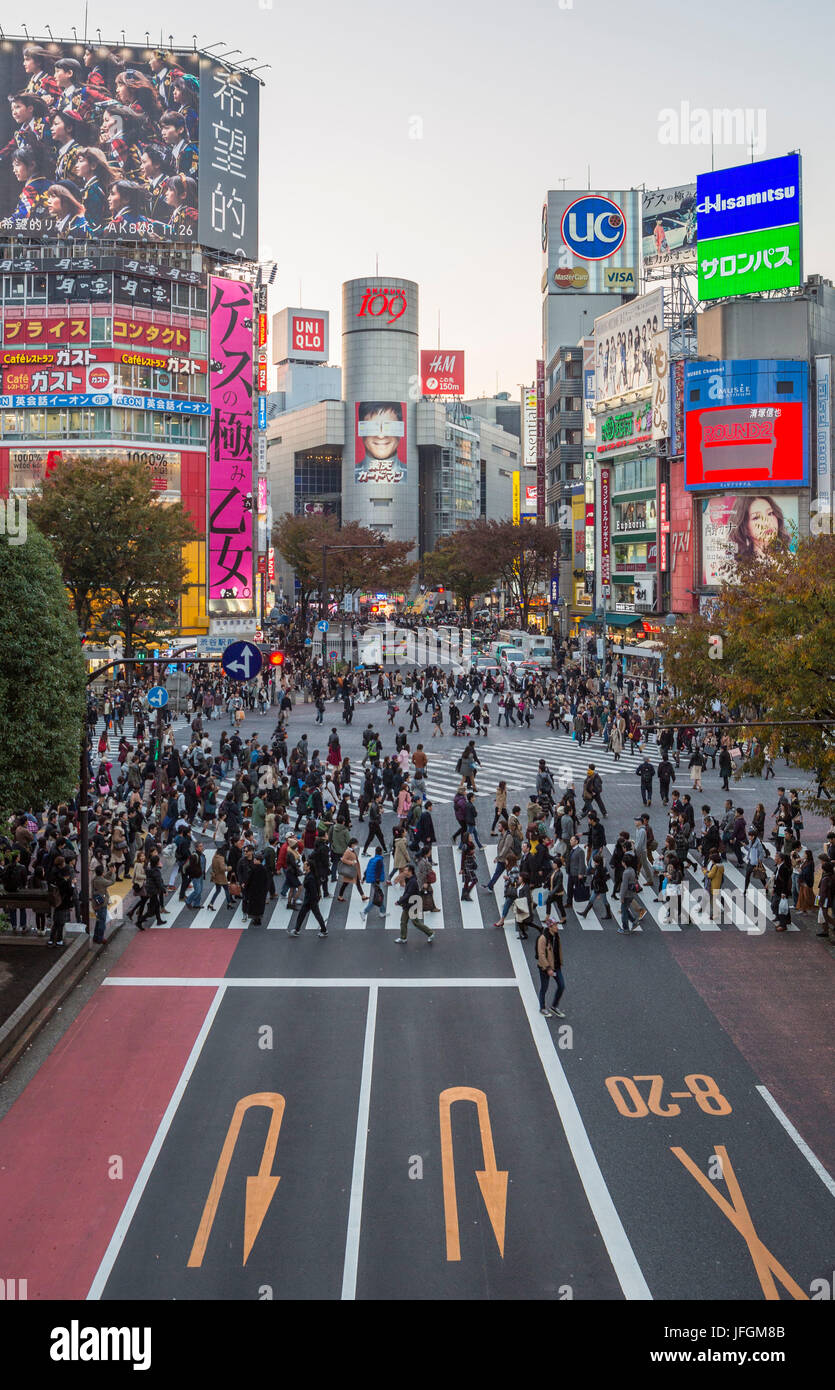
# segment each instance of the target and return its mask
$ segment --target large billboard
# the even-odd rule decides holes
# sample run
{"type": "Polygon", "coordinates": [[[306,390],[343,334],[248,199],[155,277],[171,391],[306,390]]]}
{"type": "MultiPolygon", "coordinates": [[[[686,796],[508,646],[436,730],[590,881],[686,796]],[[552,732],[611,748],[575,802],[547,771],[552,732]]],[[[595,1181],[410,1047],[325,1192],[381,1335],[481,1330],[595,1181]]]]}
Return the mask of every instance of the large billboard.
{"type": "Polygon", "coordinates": [[[728,492],[701,501],[702,563],[701,586],[715,587],[732,578],[739,558],[763,555],[772,541],[777,540],[794,552],[797,548],[799,499],[794,495],[776,497],[764,491],[728,492]]]}
{"type": "Polygon", "coordinates": [[[251,259],[257,255],[258,134],[259,84],[255,78],[233,73],[197,51],[129,46],[116,48],[73,42],[6,40],[0,47],[0,231],[45,240],[201,243],[251,259]]]}
{"type": "Polygon", "coordinates": [[[211,614],[247,613],[253,609],[253,290],[246,282],[211,276],[209,311],[210,374],[209,403],[211,410],[208,469],[209,512],[208,527],[208,607],[211,614]]]}
{"type": "Polygon", "coordinates": [[[548,292],[586,293],[595,294],[632,292],[636,289],[640,262],[639,190],[595,191],[552,190],[548,192],[543,214],[542,235],[544,272],[548,292]]]}
{"type": "Polygon", "coordinates": [[[526,386],[522,388],[522,461],[524,466],[535,467],[537,462],[537,391],[535,383],[533,386],[526,386]]]}
{"type": "Polygon", "coordinates": [[[355,460],[354,481],[358,483],[401,483],[406,480],[407,460],[406,407],[404,402],[381,401],[364,401],[355,403],[355,460]]]}
{"type": "Polygon", "coordinates": [[[664,289],[658,288],[595,319],[596,362],[595,367],[595,392],[598,405],[613,401],[637,390],[650,390],[652,383],[653,335],[664,330],[664,289]]]}
{"type": "Polygon", "coordinates": [[[420,359],[420,370],[422,386],[422,395],[430,397],[463,397],[465,393],[464,378],[464,352],[460,350],[453,351],[439,350],[421,350],[420,359]]]}
{"type": "Polygon", "coordinates": [[[3,450],[7,460],[10,491],[26,492],[39,488],[43,482],[61,462],[99,458],[115,459],[127,463],[143,463],[149,472],[153,489],[160,501],[179,501],[181,497],[181,478],[183,464],[202,466],[204,455],[195,451],[145,448],[126,448],[121,445],[56,447],[29,444],[3,450]]]}
{"type": "Polygon", "coordinates": [[[799,286],[802,282],[802,246],[801,159],[797,153],[697,176],[698,293],[701,300],[763,292],[774,289],[799,286]]]}
{"type": "Polygon", "coordinates": [[[645,267],[692,261],[696,258],[697,206],[697,188],[694,183],[644,192],[642,198],[642,258],[645,267]]]}
{"type": "Polygon", "coordinates": [[[685,486],[689,491],[722,488],[798,487],[808,485],[808,367],[805,362],[756,359],[684,364],[685,486]]]}

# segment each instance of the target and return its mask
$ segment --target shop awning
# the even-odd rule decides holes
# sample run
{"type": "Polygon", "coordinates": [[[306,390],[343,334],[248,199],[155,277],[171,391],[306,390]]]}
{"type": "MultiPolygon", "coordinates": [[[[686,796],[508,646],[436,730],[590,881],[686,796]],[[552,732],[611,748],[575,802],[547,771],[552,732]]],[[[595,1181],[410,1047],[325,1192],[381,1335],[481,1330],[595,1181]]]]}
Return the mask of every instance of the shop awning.
{"type": "Polygon", "coordinates": [[[623,613],[607,613],[606,618],[607,626],[618,627],[625,627],[637,624],[642,621],[640,615],[623,613]]]}

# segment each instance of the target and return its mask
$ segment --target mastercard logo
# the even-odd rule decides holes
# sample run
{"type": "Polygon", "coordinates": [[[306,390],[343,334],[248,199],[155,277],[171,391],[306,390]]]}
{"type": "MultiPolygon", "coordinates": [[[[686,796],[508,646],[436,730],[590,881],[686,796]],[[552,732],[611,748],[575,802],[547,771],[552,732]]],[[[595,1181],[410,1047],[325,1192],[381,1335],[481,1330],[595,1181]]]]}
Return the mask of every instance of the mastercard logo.
{"type": "Polygon", "coordinates": [[[589,272],[581,266],[557,268],[553,273],[553,282],[560,288],[582,289],[586,287],[589,281],[589,272]]]}

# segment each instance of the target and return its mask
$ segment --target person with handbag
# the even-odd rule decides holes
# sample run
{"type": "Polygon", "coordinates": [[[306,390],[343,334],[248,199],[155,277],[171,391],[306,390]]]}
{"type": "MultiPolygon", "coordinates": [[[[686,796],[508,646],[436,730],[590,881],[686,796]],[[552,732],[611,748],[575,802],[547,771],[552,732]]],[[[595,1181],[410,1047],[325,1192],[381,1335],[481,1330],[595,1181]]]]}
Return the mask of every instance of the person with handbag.
{"type": "Polygon", "coordinates": [[[410,922],[427,937],[428,944],[433,942],[435,934],[423,921],[423,903],[418,880],[414,869],[410,867],[406,872],[404,890],[401,898],[397,900],[397,905],[401,907],[400,933],[396,939],[399,944],[406,944],[407,940],[408,928],[410,922]]]}
{"type": "Polygon", "coordinates": [[[777,919],[775,929],[778,933],[787,931],[791,921],[791,863],[787,854],[779,850],[776,855],[776,866],[772,887],[772,909],[777,919]]]}
{"type": "Polygon", "coordinates": [[[355,884],[364,902],[368,896],[362,892],[359,856],[357,852],[358,841],[352,837],[339,862],[338,877],[340,885],[336,901],[344,902],[345,890],[349,884],[355,884]]]}
{"type": "Polygon", "coordinates": [[[132,886],[135,897],[135,901],[129,910],[124,914],[133,922],[135,913],[139,912],[141,920],[141,909],[148,896],[147,883],[146,858],[144,850],[139,849],[136,854],[132,876],[132,886]]]}
{"type": "Polygon", "coordinates": [[[437,912],[441,910],[434,900],[433,886],[437,880],[437,875],[433,866],[431,845],[419,853],[415,866],[415,871],[423,901],[424,912],[437,912]]]}
{"type": "Polygon", "coordinates": [[[564,1019],[565,1015],[558,1006],[565,989],[562,967],[563,962],[558,925],[554,919],[546,917],[545,924],[537,939],[536,948],[536,957],[540,980],[539,998],[540,1012],[544,1017],[557,1016],[564,1019]],[[555,986],[554,996],[549,1007],[546,1003],[547,991],[553,978],[555,986]]]}
{"type": "Polygon", "coordinates": [[[586,901],[589,895],[585,886],[586,864],[585,852],[576,835],[571,837],[568,861],[568,890],[567,903],[568,907],[572,907],[575,899],[586,901]]]}
{"type": "Polygon", "coordinates": [[[494,927],[499,928],[503,926],[507,915],[513,906],[516,899],[520,884],[520,874],[517,857],[513,852],[509,851],[505,859],[504,898],[500,918],[494,923],[494,927]]]}
{"type": "Polygon", "coordinates": [[[515,898],[512,905],[518,940],[526,940],[528,936],[528,926],[532,923],[534,915],[531,885],[527,875],[523,870],[520,874],[515,898]]]}
{"type": "Polygon", "coordinates": [[[549,882],[549,889],[545,904],[546,915],[554,904],[557,908],[561,924],[565,925],[567,921],[566,909],[564,899],[565,883],[564,860],[563,855],[557,852],[549,882]]]}
{"type": "Polygon", "coordinates": [[[577,915],[584,917],[588,916],[598,896],[602,898],[605,905],[604,920],[613,918],[606,893],[609,876],[603,857],[602,851],[598,850],[594,856],[592,868],[591,891],[589,901],[586,909],[577,915]]]}
{"type": "Polygon", "coordinates": [[[795,904],[797,910],[805,912],[814,910],[815,905],[814,882],[815,867],[812,852],[807,849],[799,857],[797,897],[795,904]]]}
{"type": "Polygon", "coordinates": [[[470,834],[464,834],[461,849],[461,867],[460,872],[463,882],[462,887],[461,902],[471,902],[471,892],[473,887],[477,885],[477,862],[474,842],[470,834]]]}
{"type": "MultiPolygon", "coordinates": [[[[325,939],[328,935],[327,928],[319,907],[319,887],[316,874],[310,862],[304,862],[303,895],[294,929],[288,928],[288,935],[294,938],[299,936],[303,924],[307,916],[311,913],[319,924],[318,939],[325,939]]],[[[357,860],[357,872],[359,867],[357,860]]]]}
{"type": "MultiPolygon", "coordinates": [[[[637,874],[637,862],[633,853],[627,853],[625,857],[620,890],[621,914],[621,924],[618,928],[618,932],[622,934],[629,934],[636,922],[632,912],[632,903],[637,899],[640,904],[637,874]]],[[[638,915],[638,921],[642,920],[649,910],[643,907],[638,915]]]]}

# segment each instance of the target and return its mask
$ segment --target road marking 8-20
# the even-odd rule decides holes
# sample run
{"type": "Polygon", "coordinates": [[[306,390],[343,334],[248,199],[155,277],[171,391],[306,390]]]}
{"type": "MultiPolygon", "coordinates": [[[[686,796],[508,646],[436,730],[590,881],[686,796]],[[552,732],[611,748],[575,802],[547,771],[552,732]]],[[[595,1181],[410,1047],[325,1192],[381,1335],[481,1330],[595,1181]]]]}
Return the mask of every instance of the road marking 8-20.
{"type": "MultiPolygon", "coordinates": [[[[681,1114],[681,1107],[675,1103],[664,1104],[662,1097],[664,1081],[661,1075],[636,1075],[632,1077],[612,1076],[606,1078],[605,1085],[620,1114],[626,1118],[644,1118],[650,1113],[663,1117],[671,1117],[681,1114]],[[649,1083],[649,1090],[645,1100],[638,1087],[638,1083],[649,1083]]],[[[693,1073],[685,1076],[684,1080],[687,1090],[670,1092],[671,1100],[694,1098],[703,1113],[715,1116],[726,1116],[732,1112],[732,1106],[720,1091],[715,1080],[708,1075],[693,1073]]]]}

